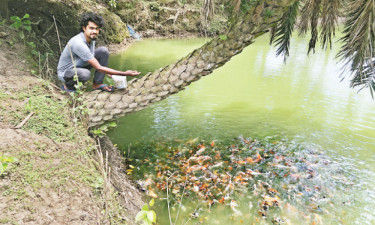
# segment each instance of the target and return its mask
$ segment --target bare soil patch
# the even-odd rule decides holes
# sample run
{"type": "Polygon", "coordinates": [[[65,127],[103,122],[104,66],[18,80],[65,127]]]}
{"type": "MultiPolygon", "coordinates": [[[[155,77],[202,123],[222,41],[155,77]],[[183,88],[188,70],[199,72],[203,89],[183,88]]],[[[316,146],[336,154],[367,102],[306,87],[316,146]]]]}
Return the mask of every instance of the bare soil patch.
{"type": "Polygon", "coordinates": [[[103,171],[101,171],[99,157],[95,155],[98,145],[93,139],[89,137],[84,125],[80,124],[76,128],[68,117],[70,113],[67,96],[59,91],[58,87],[50,82],[31,75],[30,63],[26,56],[28,51],[23,42],[16,38],[17,34],[4,26],[6,37],[0,38],[0,151],[1,157],[15,157],[15,161],[10,163],[4,173],[0,173],[0,224],[129,224],[133,224],[135,215],[142,205],[141,195],[128,180],[125,173],[121,155],[110,142],[103,140],[102,149],[104,155],[110,150],[110,156],[109,162],[112,172],[110,184],[105,182],[103,171]],[[19,129],[14,129],[29,113],[28,107],[35,111],[29,120],[19,129]],[[40,106],[46,106],[50,112],[60,116],[47,117],[40,106]]]}

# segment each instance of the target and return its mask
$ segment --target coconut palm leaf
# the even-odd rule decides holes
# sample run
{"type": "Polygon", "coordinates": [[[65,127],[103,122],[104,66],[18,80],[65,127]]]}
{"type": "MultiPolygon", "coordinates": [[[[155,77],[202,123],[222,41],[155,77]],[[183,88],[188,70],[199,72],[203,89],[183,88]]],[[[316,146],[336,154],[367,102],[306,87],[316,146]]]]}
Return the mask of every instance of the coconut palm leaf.
{"type": "Polygon", "coordinates": [[[309,26],[315,0],[306,0],[308,1],[303,1],[300,3],[304,2],[303,6],[300,13],[300,20],[298,25],[299,31],[299,35],[302,36],[306,34],[310,27],[309,26]]]}
{"type": "Polygon", "coordinates": [[[354,72],[354,76],[352,80],[351,81],[351,87],[361,86],[361,90],[365,88],[369,88],[371,92],[372,96],[375,90],[375,76],[374,71],[375,69],[374,64],[375,62],[373,62],[369,65],[364,66],[362,70],[360,71],[358,70],[354,72]]]}
{"type": "Polygon", "coordinates": [[[309,42],[308,54],[312,49],[315,53],[315,48],[318,37],[318,24],[320,16],[322,0],[307,0],[305,4],[303,8],[302,7],[300,26],[299,24],[300,31],[300,35],[305,35],[310,27],[311,33],[311,38],[309,42]]]}
{"type": "Polygon", "coordinates": [[[291,5],[288,9],[283,15],[283,16],[276,26],[276,28],[271,29],[271,36],[270,43],[272,44],[276,38],[276,42],[275,46],[279,46],[276,52],[277,56],[281,54],[285,55],[284,56],[284,63],[289,55],[290,40],[293,32],[297,17],[298,14],[299,4],[300,1],[296,1],[295,3],[291,5]]]}
{"type": "Polygon", "coordinates": [[[269,45],[273,45],[271,44],[273,43],[275,38],[276,38],[276,35],[277,25],[270,28],[270,38],[269,45]]]}
{"type": "Polygon", "coordinates": [[[335,35],[335,28],[338,23],[339,11],[340,8],[343,0],[324,0],[323,3],[323,8],[321,22],[321,30],[320,39],[321,37],[322,48],[325,49],[329,46],[331,49],[332,47],[332,39],[335,35]]]}
{"type": "Polygon", "coordinates": [[[346,69],[349,69],[353,73],[352,86],[362,86],[369,87],[374,91],[374,80],[375,76],[374,71],[375,65],[373,61],[374,56],[375,26],[375,0],[359,0],[355,1],[351,1],[350,3],[344,30],[344,36],[340,39],[343,43],[342,47],[337,56],[346,64],[346,69]]]}

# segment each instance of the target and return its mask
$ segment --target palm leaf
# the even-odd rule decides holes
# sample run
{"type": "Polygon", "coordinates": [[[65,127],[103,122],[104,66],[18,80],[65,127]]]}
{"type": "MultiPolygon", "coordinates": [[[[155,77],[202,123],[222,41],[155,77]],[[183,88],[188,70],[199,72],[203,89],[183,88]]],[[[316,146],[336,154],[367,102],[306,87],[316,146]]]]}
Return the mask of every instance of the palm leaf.
{"type": "Polygon", "coordinates": [[[311,17],[313,9],[314,1],[316,0],[307,0],[303,6],[301,10],[300,20],[298,25],[299,31],[299,35],[302,36],[306,34],[309,29],[309,24],[311,17]]]}
{"type": "Polygon", "coordinates": [[[373,61],[370,65],[364,66],[362,70],[358,70],[354,72],[354,76],[352,80],[351,81],[351,87],[361,86],[361,90],[365,88],[370,88],[372,95],[375,90],[375,84],[374,63],[373,61]]]}
{"type": "Polygon", "coordinates": [[[337,56],[346,64],[346,69],[349,69],[352,73],[353,77],[351,81],[351,86],[361,86],[368,87],[372,90],[374,90],[374,80],[375,76],[374,72],[375,64],[373,60],[374,56],[374,44],[375,36],[374,32],[375,28],[375,0],[359,0],[355,1],[352,1],[349,7],[347,18],[346,23],[345,21],[344,35],[340,40],[343,44],[337,56]]]}
{"type": "Polygon", "coordinates": [[[270,29],[270,40],[269,44],[272,45],[272,43],[273,43],[276,36],[276,34],[277,26],[272,26],[270,29]]]}
{"type": "Polygon", "coordinates": [[[322,45],[322,48],[325,49],[329,46],[331,49],[332,47],[332,39],[335,35],[335,27],[337,24],[338,19],[339,15],[339,9],[343,3],[340,2],[344,0],[324,0],[323,5],[323,9],[321,21],[321,32],[320,36],[322,45]]]}
{"type": "Polygon", "coordinates": [[[316,43],[318,39],[318,24],[321,12],[322,0],[307,0],[301,11],[301,19],[299,25],[300,32],[299,35],[305,35],[310,28],[311,32],[311,37],[309,42],[308,55],[312,49],[315,53],[315,49],[316,43]]]}
{"type": "Polygon", "coordinates": [[[284,56],[284,63],[289,55],[290,40],[293,32],[297,17],[298,13],[299,5],[299,0],[295,2],[294,2],[283,15],[281,19],[278,23],[276,27],[272,29],[270,43],[272,44],[276,38],[276,42],[275,46],[279,46],[276,52],[277,56],[281,54],[285,55],[284,56]]]}

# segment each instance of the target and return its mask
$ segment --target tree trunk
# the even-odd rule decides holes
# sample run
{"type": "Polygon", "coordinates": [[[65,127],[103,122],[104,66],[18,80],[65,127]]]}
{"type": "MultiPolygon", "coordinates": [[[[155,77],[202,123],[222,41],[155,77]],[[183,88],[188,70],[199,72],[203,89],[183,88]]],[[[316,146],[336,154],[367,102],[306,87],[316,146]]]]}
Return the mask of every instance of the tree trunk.
{"type": "Polygon", "coordinates": [[[173,64],[137,79],[131,80],[126,91],[119,91],[112,94],[105,92],[94,91],[88,94],[86,99],[89,110],[89,126],[92,127],[136,111],[142,110],[152,103],[160,101],[173,94],[182,90],[193,81],[197,81],[203,76],[210,74],[215,69],[222,66],[227,62],[235,55],[241,52],[244,48],[252,43],[255,38],[267,32],[281,17],[286,8],[297,0],[259,0],[253,8],[243,17],[232,26],[227,33],[226,38],[220,37],[215,38],[200,48],[195,50],[184,58],[173,64]]]}
{"type": "Polygon", "coordinates": [[[4,19],[8,19],[8,0],[0,0],[0,17],[4,19]]]}

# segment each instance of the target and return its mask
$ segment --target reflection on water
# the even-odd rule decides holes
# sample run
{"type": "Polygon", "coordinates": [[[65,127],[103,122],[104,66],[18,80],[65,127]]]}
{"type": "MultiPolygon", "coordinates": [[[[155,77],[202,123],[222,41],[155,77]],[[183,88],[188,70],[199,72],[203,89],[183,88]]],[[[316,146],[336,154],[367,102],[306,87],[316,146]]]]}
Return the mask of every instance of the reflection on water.
{"type": "MultiPolygon", "coordinates": [[[[296,142],[307,147],[314,147],[324,152],[339,163],[344,169],[358,177],[352,191],[354,201],[351,215],[346,214],[347,224],[375,224],[374,206],[375,198],[374,168],[375,162],[375,105],[368,91],[358,92],[350,88],[347,80],[340,82],[341,67],[334,58],[336,50],[324,52],[318,50],[315,55],[306,55],[306,40],[292,39],[291,56],[285,65],[282,57],[276,58],[274,49],[268,47],[268,37],[261,38],[212,74],[190,85],[183,91],[138,113],[132,114],[120,119],[119,126],[108,134],[114,142],[126,149],[129,143],[151,140],[161,137],[180,138],[187,139],[199,137],[209,140],[229,140],[240,135],[261,138],[271,136],[296,142]]],[[[195,39],[191,40],[147,40],[135,44],[124,53],[111,58],[112,67],[124,69],[136,69],[145,73],[164,66],[185,55],[193,49],[203,44],[206,40],[195,39]]]]}

